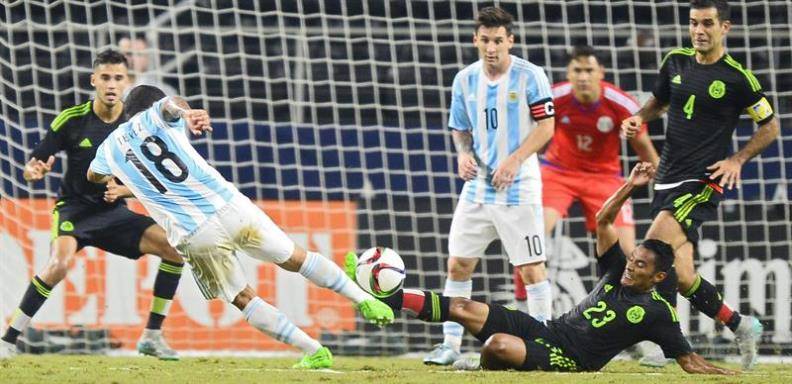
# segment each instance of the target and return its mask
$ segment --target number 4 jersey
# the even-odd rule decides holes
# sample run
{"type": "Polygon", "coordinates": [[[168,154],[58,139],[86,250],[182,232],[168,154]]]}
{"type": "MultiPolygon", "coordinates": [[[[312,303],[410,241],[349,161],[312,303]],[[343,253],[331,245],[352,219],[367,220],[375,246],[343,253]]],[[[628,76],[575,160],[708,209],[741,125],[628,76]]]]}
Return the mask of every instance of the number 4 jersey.
{"type": "Polygon", "coordinates": [[[774,115],[773,109],[762,91],[761,85],[752,73],[727,54],[712,64],[705,65],[697,63],[694,48],[682,48],[673,50],[664,58],[653,94],[661,103],[668,104],[666,139],[656,177],[656,184],[669,184],[702,179],[708,175],[707,167],[727,157],[732,149],[732,135],[743,112],[747,113],[759,125],[768,122],[774,115]]]}
{"type": "Polygon", "coordinates": [[[165,229],[170,243],[175,246],[185,237],[194,231],[228,203],[239,192],[197,153],[188,140],[184,119],[166,123],[160,112],[164,99],[157,102],[150,108],[138,114],[112,132],[99,147],[90,168],[95,173],[114,176],[122,181],[145,207],[158,224],[165,229]]]}
{"type": "Polygon", "coordinates": [[[598,370],[625,348],[644,340],[650,340],[661,347],[666,357],[673,358],[690,353],[691,349],[681,331],[676,313],[673,307],[654,290],[647,292],[639,292],[621,286],[620,280],[626,265],[626,258],[620,246],[617,242],[598,259],[598,267],[601,278],[590,294],[574,308],[557,319],[548,322],[547,327],[563,341],[564,349],[575,355],[582,366],[587,370],[598,370]]]}

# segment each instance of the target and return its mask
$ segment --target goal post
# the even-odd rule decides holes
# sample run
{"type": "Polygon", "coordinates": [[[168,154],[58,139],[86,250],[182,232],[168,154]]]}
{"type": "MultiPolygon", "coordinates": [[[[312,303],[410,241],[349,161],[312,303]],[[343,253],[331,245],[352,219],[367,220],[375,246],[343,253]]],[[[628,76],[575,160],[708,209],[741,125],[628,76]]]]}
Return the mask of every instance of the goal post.
{"type": "MultiPolygon", "coordinates": [[[[27,184],[21,175],[25,162],[55,116],[65,108],[88,100],[93,93],[89,83],[93,56],[128,35],[148,39],[149,78],[168,85],[212,115],[213,134],[192,141],[199,152],[229,180],[270,214],[296,242],[341,262],[344,252],[378,245],[391,247],[404,257],[408,275],[405,286],[441,291],[446,272],[448,230],[462,181],[455,175],[456,160],[447,125],[451,83],[456,72],[478,58],[472,42],[475,12],[485,1],[249,1],[110,0],[101,2],[27,0],[0,4],[0,194],[0,317],[5,325],[33,274],[41,270],[49,257],[50,214],[65,165],[63,154],[44,181],[27,184]]],[[[759,317],[765,325],[761,354],[789,352],[792,346],[790,299],[792,239],[789,178],[792,167],[792,137],[786,129],[780,138],[743,168],[741,189],[728,193],[716,220],[705,224],[697,255],[700,273],[717,284],[728,304],[759,317]]],[[[496,2],[515,16],[513,53],[544,68],[552,82],[565,80],[565,54],[572,45],[585,43],[595,46],[606,68],[606,78],[641,99],[650,94],[665,51],[687,44],[687,2],[663,1],[536,0],[496,2]]],[[[150,256],[135,262],[88,248],[77,256],[69,273],[31,323],[30,350],[69,351],[89,348],[131,350],[147,318],[158,260],[150,256]],[[47,334],[72,336],[66,346],[47,342],[47,334]]],[[[441,327],[402,318],[384,331],[364,323],[343,299],[290,274],[243,257],[250,282],[264,299],[285,311],[300,327],[341,353],[395,353],[424,351],[443,338],[441,327]]],[[[731,1],[733,26],[727,38],[728,52],[758,77],[783,126],[790,124],[792,93],[792,8],[787,1],[731,1]]],[[[175,349],[214,353],[221,351],[284,351],[281,345],[251,329],[232,306],[203,301],[186,267],[171,313],[163,328],[175,349]]],[[[595,282],[592,239],[586,232],[578,209],[564,222],[550,265],[556,316],[575,303],[595,282]]],[[[473,297],[504,303],[511,299],[511,268],[497,243],[490,246],[474,274],[473,297]]],[[[680,299],[683,330],[700,345],[713,346],[720,352],[735,352],[716,336],[732,337],[680,299]]],[[[650,190],[633,199],[639,237],[649,227],[650,190]]],[[[756,127],[745,117],[734,134],[734,148],[743,147],[756,127]]],[[[663,145],[663,124],[649,127],[655,146],[663,145]]],[[[637,159],[625,144],[624,170],[637,159]]],[[[466,350],[478,344],[468,336],[466,350]]]]}

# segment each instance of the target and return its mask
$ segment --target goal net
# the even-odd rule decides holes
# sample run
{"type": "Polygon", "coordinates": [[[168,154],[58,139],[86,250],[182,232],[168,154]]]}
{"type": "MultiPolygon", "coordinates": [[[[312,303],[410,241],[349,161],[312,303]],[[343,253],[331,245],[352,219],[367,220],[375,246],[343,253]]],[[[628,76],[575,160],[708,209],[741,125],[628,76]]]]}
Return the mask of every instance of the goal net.
{"type": "MultiPolygon", "coordinates": [[[[472,45],[473,19],[482,2],[398,2],[318,0],[306,1],[112,0],[101,2],[26,0],[0,4],[0,56],[2,116],[0,123],[0,314],[4,324],[18,304],[32,275],[42,270],[49,257],[50,214],[63,173],[64,157],[59,156],[55,169],[42,182],[26,183],[22,176],[24,164],[58,112],[89,99],[93,93],[89,81],[93,56],[126,36],[147,39],[148,72],[137,74],[170,86],[212,115],[214,133],[193,143],[222,174],[259,205],[300,244],[340,262],[345,252],[380,245],[395,248],[404,258],[408,271],[406,286],[441,291],[445,277],[448,229],[462,183],[455,173],[455,155],[446,124],[453,76],[478,56],[472,45]]],[[[741,189],[728,193],[716,219],[706,224],[696,257],[701,273],[719,286],[728,304],[760,317],[766,327],[761,352],[766,355],[791,350],[790,300],[792,239],[788,177],[792,167],[792,137],[787,133],[743,168],[741,189]]],[[[497,3],[516,16],[514,53],[544,68],[552,81],[565,80],[565,52],[576,43],[596,46],[607,69],[607,79],[644,100],[651,90],[664,52],[687,44],[687,2],[665,1],[546,1],[497,3]]],[[[132,350],[147,317],[159,259],[147,256],[136,262],[88,248],[77,255],[66,278],[55,290],[22,339],[29,351],[132,350]]],[[[243,257],[250,282],[263,298],[285,311],[293,321],[339,353],[397,353],[427,350],[442,338],[441,327],[402,318],[383,331],[364,323],[341,297],[306,283],[301,277],[243,257]]],[[[733,1],[733,27],[727,38],[728,52],[757,75],[784,126],[790,123],[792,94],[792,8],[787,1],[733,1]]],[[[204,302],[187,269],[163,330],[175,349],[207,352],[284,350],[283,346],[249,328],[234,307],[218,302],[204,302]]],[[[579,301],[595,280],[592,239],[585,231],[579,209],[556,230],[549,266],[557,315],[579,301]]],[[[513,299],[510,269],[498,243],[493,243],[474,274],[474,298],[506,303],[513,299]]],[[[681,324],[696,346],[731,354],[730,335],[680,299],[681,324]]],[[[648,229],[650,191],[642,191],[634,200],[639,237],[648,229]]],[[[738,126],[733,142],[735,148],[745,145],[755,126],[746,118],[738,126]]],[[[663,125],[649,127],[656,146],[663,144],[663,125]]],[[[636,159],[627,147],[623,147],[625,170],[636,159]]],[[[478,343],[468,336],[464,347],[471,350],[478,343]]]]}

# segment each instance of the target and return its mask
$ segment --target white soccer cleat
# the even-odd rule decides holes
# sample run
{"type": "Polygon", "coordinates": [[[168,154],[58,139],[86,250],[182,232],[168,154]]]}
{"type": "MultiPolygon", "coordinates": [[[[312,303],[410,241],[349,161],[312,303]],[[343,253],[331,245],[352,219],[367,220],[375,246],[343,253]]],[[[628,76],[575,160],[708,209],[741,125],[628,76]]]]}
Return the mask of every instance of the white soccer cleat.
{"type": "Polygon", "coordinates": [[[656,368],[661,368],[667,366],[670,360],[666,358],[661,348],[655,343],[648,341],[642,341],[636,345],[641,357],[639,360],[639,365],[656,368]]]}
{"type": "Polygon", "coordinates": [[[742,369],[746,371],[753,369],[757,358],[757,345],[761,338],[763,331],[763,325],[756,317],[743,315],[737,330],[734,332],[741,357],[742,369]]]}
{"type": "Polygon", "coordinates": [[[473,357],[467,357],[461,358],[455,361],[452,366],[454,370],[475,371],[482,369],[481,365],[480,356],[473,357]]]}
{"type": "Polygon", "coordinates": [[[17,354],[17,348],[15,344],[10,343],[0,339],[0,360],[7,359],[11,358],[17,354]]]}
{"type": "Polygon", "coordinates": [[[445,366],[452,365],[455,361],[459,359],[460,353],[455,350],[451,346],[444,343],[434,345],[434,349],[424,358],[423,363],[427,365],[436,365],[445,366]]]}
{"type": "Polygon", "coordinates": [[[161,360],[166,360],[175,361],[180,359],[176,351],[170,348],[162,335],[161,330],[152,330],[146,329],[137,344],[137,348],[138,352],[144,355],[154,356],[161,360]]]}

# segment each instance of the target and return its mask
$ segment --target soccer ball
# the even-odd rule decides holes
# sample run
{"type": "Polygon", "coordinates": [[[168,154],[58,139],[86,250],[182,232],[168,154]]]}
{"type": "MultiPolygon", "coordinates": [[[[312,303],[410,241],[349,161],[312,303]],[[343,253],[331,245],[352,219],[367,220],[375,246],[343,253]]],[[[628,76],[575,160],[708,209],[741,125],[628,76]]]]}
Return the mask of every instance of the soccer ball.
{"type": "Polygon", "coordinates": [[[358,260],[355,273],[356,280],[360,287],[369,293],[376,297],[383,298],[391,295],[401,288],[405,277],[405,269],[403,260],[394,250],[384,247],[375,247],[367,250],[362,254],[358,260]]]}

